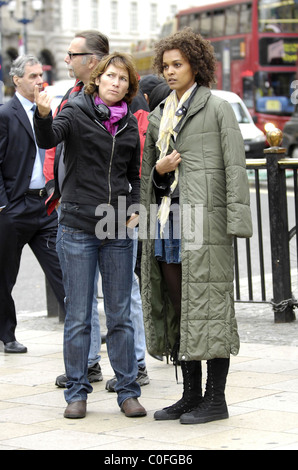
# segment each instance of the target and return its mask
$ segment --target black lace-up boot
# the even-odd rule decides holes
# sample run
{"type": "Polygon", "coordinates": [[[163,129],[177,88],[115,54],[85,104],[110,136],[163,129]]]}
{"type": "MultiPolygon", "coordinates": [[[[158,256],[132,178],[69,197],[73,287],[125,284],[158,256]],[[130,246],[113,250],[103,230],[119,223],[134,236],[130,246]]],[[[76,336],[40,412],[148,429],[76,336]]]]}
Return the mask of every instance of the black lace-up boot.
{"type": "Polygon", "coordinates": [[[167,407],[154,413],[154,418],[157,420],[172,420],[179,419],[182,414],[188,412],[199,405],[202,400],[202,376],[201,361],[181,361],[181,367],[183,378],[183,394],[180,400],[171,406],[167,407]]]}
{"type": "Polygon", "coordinates": [[[219,359],[207,360],[207,378],[206,389],[203,401],[193,410],[182,415],[181,414],[180,420],[181,424],[196,424],[225,419],[229,417],[225,396],[225,390],[226,380],[229,368],[230,359],[225,359],[217,358],[219,359]]]}

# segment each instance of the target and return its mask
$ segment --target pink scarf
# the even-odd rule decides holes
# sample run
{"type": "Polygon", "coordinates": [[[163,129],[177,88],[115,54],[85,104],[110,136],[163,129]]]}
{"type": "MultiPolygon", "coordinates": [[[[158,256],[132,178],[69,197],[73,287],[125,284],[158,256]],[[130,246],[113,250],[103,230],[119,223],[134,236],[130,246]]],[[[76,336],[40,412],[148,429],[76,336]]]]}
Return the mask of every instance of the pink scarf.
{"type": "MultiPolygon", "coordinates": [[[[117,122],[127,114],[128,108],[127,104],[126,102],[122,100],[114,105],[115,106],[109,106],[110,112],[111,114],[109,119],[105,121],[103,121],[103,123],[108,131],[113,135],[115,135],[117,131],[118,127],[117,122]]],[[[97,96],[94,100],[95,105],[102,104],[106,105],[107,106],[101,98],[97,96]]]]}

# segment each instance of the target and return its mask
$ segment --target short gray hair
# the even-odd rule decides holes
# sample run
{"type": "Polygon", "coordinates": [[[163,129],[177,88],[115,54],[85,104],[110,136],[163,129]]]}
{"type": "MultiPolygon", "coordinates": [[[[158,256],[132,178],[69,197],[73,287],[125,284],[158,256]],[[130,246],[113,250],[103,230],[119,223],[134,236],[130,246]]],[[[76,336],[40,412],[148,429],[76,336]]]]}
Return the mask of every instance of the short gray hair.
{"type": "Polygon", "coordinates": [[[12,78],[13,81],[13,76],[23,77],[25,73],[25,68],[28,64],[29,66],[38,65],[42,65],[39,59],[36,57],[32,55],[23,55],[18,57],[13,61],[9,74],[12,78]]]}

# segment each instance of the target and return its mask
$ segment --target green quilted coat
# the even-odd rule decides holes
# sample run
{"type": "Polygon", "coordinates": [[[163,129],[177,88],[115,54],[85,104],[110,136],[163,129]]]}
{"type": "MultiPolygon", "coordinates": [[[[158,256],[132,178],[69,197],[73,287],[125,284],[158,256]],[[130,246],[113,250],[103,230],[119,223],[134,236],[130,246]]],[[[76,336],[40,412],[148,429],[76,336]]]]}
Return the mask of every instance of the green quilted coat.
{"type": "Polygon", "coordinates": [[[160,105],[150,115],[142,163],[141,196],[140,237],[143,241],[142,264],[142,298],[147,348],[150,355],[170,355],[180,333],[179,360],[206,360],[216,358],[228,358],[230,354],[237,355],[239,350],[239,339],[234,308],[234,293],[233,282],[234,276],[233,237],[252,237],[252,230],[249,191],[246,169],[243,139],[233,111],[229,103],[211,94],[207,87],[199,87],[186,114],[176,141],[173,146],[181,155],[182,161],[179,167],[179,192],[181,215],[181,237],[182,279],[181,324],[178,324],[154,255],[154,226],[156,219],[154,212],[156,201],[152,181],[152,172],[159,155],[156,146],[161,115],[160,105]]]}

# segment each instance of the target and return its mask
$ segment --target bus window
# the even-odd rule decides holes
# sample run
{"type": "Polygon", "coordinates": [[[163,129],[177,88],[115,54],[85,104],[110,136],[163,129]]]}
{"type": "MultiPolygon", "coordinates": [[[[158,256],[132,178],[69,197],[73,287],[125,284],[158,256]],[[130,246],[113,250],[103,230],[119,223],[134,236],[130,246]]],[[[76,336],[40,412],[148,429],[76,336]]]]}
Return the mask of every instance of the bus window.
{"type": "Polygon", "coordinates": [[[179,24],[180,29],[183,29],[184,27],[188,27],[189,25],[190,16],[188,15],[182,15],[180,18],[180,26],[179,24]]]}
{"type": "Polygon", "coordinates": [[[243,34],[252,32],[251,31],[252,25],[252,5],[250,4],[242,4],[241,6],[239,24],[239,33],[243,34]]]}
{"type": "Polygon", "coordinates": [[[223,10],[215,10],[213,16],[213,31],[212,33],[213,37],[219,37],[224,35],[225,27],[225,11],[223,10]]]}
{"type": "Polygon", "coordinates": [[[273,2],[273,4],[271,0],[259,0],[259,32],[288,33],[298,32],[298,23],[297,0],[280,0],[277,2],[273,2]]]}
{"type": "Polygon", "coordinates": [[[190,26],[194,32],[199,33],[200,31],[200,15],[198,14],[194,14],[190,16],[190,26]]]}
{"type": "Polygon", "coordinates": [[[259,43],[260,65],[266,66],[273,65],[284,65],[295,66],[297,59],[298,42],[298,38],[286,38],[278,37],[276,38],[266,37],[260,39],[259,43]]]}
{"type": "Polygon", "coordinates": [[[291,101],[291,84],[295,77],[295,73],[278,72],[274,73],[264,72],[257,72],[255,75],[256,92],[255,96],[256,102],[256,112],[271,114],[291,115],[294,110],[294,106],[291,101]]]}
{"type": "Polygon", "coordinates": [[[294,23],[292,29],[293,32],[298,33],[298,8],[296,8],[294,9],[293,20],[294,20],[293,23],[294,23]]]}
{"type": "Polygon", "coordinates": [[[236,5],[226,9],[226,29],[225,34],[227,35],[231,35],[238,34],[239,30],[239,15],[240,5],[236,5]]]}
{"type": "Polygon", "coordinates": [[[201,14],[201,21],[200,25],[201,29],[201,32],[200,32],[203,37],[210,37],[211,33],[211,14],[210,12],[206,12],[201,14]]]}

